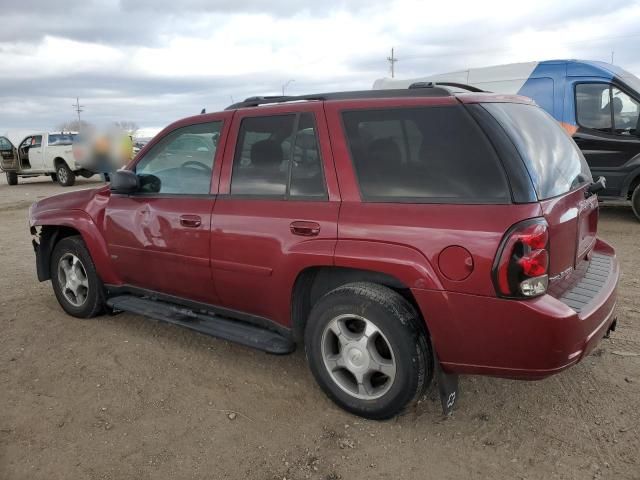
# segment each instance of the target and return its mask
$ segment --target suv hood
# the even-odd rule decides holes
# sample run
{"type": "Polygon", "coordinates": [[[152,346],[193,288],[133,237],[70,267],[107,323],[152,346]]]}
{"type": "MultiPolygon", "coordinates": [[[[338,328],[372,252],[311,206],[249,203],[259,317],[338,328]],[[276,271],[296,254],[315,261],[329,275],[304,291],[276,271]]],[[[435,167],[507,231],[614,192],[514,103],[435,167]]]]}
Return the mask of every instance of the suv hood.
{"type": "Polygon", "coordinates": [[[89,211],[88,206],[97,195],[110,191],[106,185],[102,187],[81,190],[59,194],[45,198],[34,203],[30,209],[30,221],[32,222],[38,215],[48,211],[71,210],[78,210],[89,211]]]}

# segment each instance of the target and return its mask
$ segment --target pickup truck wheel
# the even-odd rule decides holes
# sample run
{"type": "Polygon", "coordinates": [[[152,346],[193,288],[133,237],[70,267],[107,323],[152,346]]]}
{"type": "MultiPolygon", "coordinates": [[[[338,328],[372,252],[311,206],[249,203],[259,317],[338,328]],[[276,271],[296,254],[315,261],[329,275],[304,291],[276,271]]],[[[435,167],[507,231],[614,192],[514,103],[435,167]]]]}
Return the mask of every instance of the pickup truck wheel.
{"type": "Polygon", "coordinates": [[[65,162],[60,162],[56,170],[56,174],[58,183],[62,186],[70,186],[74,185],[75,181],[75,174],[68,166],[65,162]]]}
{"type": "Polygon", "coordinates": [[[632,195],[631,202],[633,211],[636,216],[636,217],[640,222],[640,183],[634,190],[632,195]]]}
{"type": "Polygon", "coordinates": [[[5,172],[8,185],[9,185],[13,186],[18,184],[18,177],[17,172],[5,172]]]}
{"type": "Polygon", "coordinates": [[[330,398],[341,407],[357,415],[372,419],[384,419],[394,416],[419,397],[431,380],[433,372],[433,361],[427,337],[419,326],[420,319],[412,305],[398,293],[381,285],[363,282],[349,284],[339,287],[323,296],[312,308],[305,334],[305,348],[310,368],[319,385],[330,398]]]}
{"type": "Polygon", "coordinates": [[[102,283],[98,276],[92,259],[81,237],[77,236],[63,238],[57,243],[52,253],[50,267],[53,289],[59,303],[68,314],[80,318],[90,318],[96,316],[102,312],[104,307],[104,291],[102,283]]]}

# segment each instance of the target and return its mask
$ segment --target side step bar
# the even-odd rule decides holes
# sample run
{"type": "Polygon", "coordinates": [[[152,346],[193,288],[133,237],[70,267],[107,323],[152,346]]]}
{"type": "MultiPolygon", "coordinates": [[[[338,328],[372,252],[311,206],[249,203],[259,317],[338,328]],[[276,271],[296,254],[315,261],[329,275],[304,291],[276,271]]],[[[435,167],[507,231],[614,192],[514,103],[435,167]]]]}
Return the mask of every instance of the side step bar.
{"type": "Polygon", "coordinates": [[[212,314],[199,313],[177,305],[147,298],[142,298],[131,295],[121,295],[107,299],[107,305],[117,311],[124,311],[141,315],[177,325],[208,335],[227,340],[260,350],[273,354],[284,354],[291,353],[295,348],[294,342],[280,334],[242,322],[232,320],[212,314]]]}

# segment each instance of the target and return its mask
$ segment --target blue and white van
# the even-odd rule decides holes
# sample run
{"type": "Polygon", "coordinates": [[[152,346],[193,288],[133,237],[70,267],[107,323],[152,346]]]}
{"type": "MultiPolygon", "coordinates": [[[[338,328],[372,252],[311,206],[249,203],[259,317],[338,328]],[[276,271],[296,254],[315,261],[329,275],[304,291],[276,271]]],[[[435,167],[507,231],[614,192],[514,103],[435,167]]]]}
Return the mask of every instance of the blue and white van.
{"type": "Polygon", "coordinates": [[[443,82],[464,84],[497,93],[524,95],[533,99],[540,106],[557,119],[582,150],[591,169],[594,178],[606,177],[606,190],[599,197],[631,200],[635,215],[640,219],[640,79],[632,74],[614,65],[595,61],[567,60],[546,61],[512,64],[466,70],[406,80],[381,78],[374,83],[374,89],[406,88],[417,82],[443,82]]]}

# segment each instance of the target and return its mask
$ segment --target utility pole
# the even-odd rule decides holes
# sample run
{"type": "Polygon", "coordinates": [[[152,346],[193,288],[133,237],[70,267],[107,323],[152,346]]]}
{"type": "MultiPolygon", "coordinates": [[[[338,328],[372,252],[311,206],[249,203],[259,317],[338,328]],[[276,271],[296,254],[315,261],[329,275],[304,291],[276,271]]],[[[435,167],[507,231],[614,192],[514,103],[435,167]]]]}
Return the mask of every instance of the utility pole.
{"type": "Polygon", "coordinates": [[[288,85],[295,81],[294,79],[290,79],[282,85],[282,95],[284,98],[285,94],[285,90],[288,85]]]}
{"type": "Polygon", "coordinates": [[[391,78],[394,78],[395,74],[395,63],[399,60],[395,57],[394,53],[394,49],[392,46],[391,52],[391,56],[386,58],[388,62],[389,60],[391,73],[391,78]]]}
{"type": "Polygon", "coordinates": [[[76,101],[76,103],[72,105],[77,113],[78,119],[78,130],[82,129],[81,128],[81,112],[83,112],[83,105],[80,105],[79,99],[77,96],[76,101]]]}

